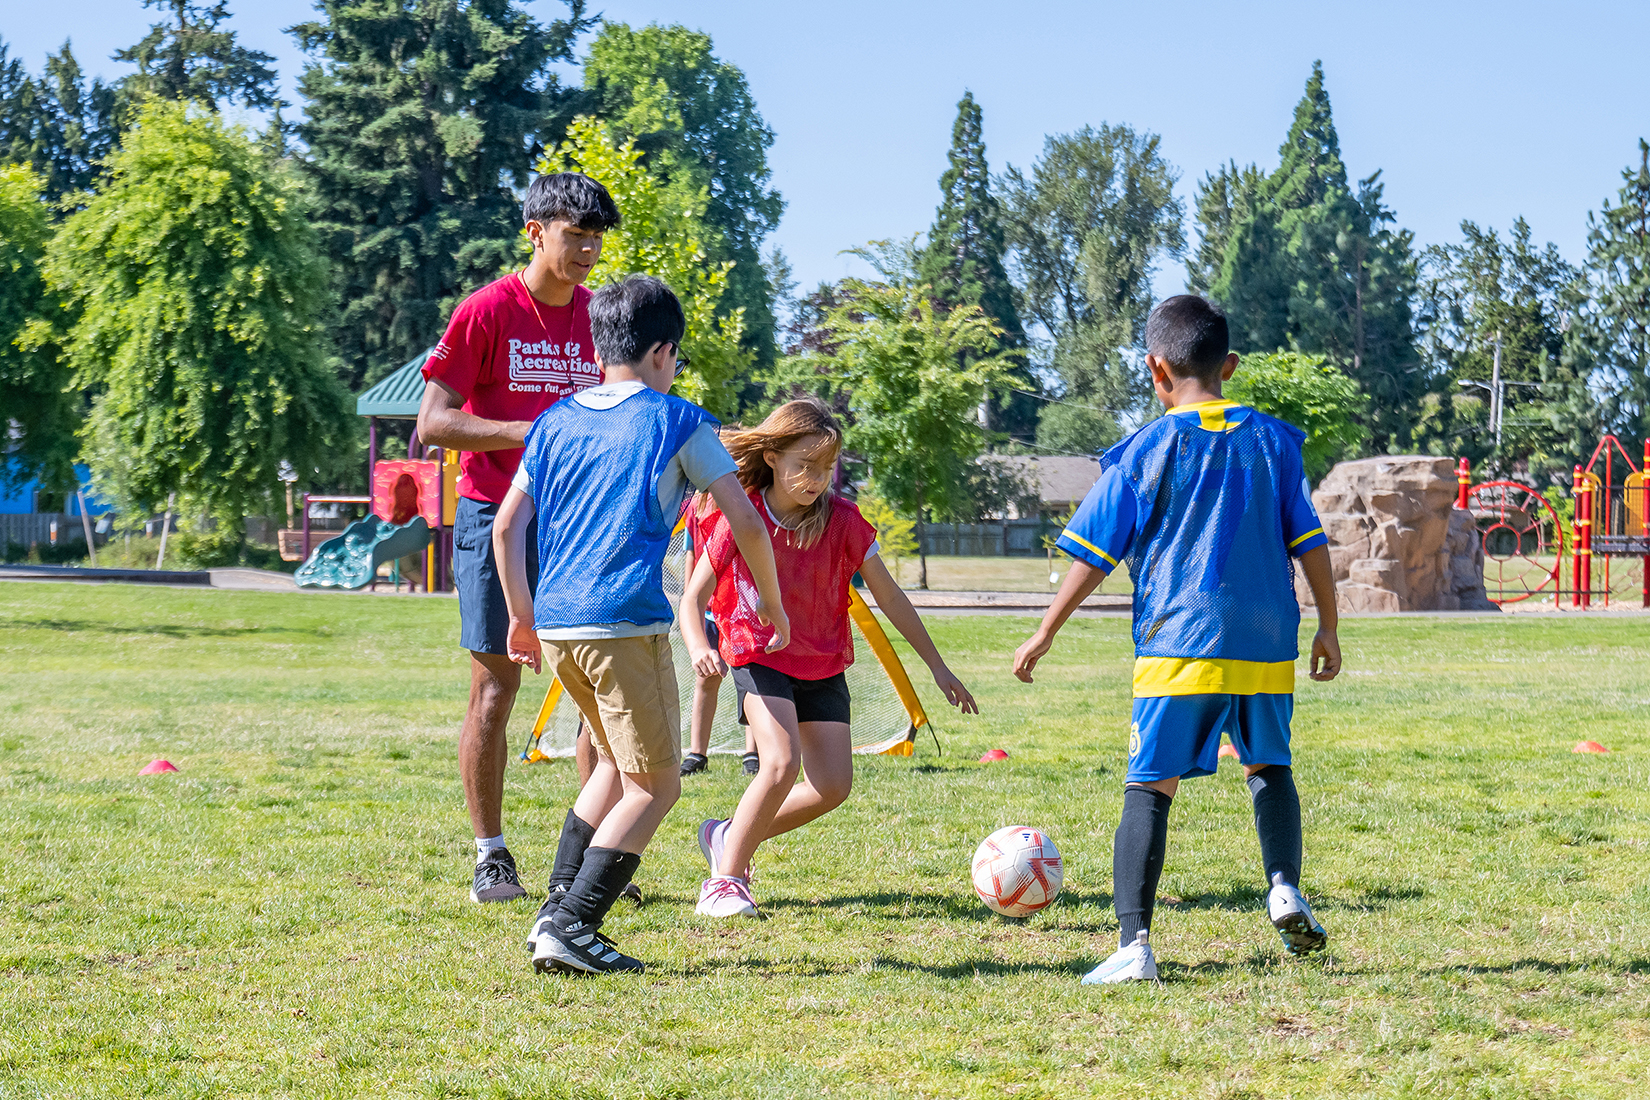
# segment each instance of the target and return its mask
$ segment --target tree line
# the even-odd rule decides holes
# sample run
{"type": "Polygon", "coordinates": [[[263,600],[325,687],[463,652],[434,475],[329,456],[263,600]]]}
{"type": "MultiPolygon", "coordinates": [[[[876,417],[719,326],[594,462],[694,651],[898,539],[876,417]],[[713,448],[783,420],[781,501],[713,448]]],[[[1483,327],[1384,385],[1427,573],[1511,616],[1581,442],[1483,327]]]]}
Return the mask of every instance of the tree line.
{"type": "Polygon", "coordinates": [[[1559,476],[1607,429],[1638,438],[1650,428],[1650,148],[1624,171],[1618,196],[1591,216],[1587,260],[1573,267],[1520,220],[1504,232],[1463,222],[1461,241],[1420,250],[1384,202],[1380,174],[1348,179],[1321,68],[1315,65],[1272,168],[1231,163],[1200,180],[1188,213],[1157,135],[1106,122],[1049,138],[1031,165],[990,172],[979,103],[962,96],[934,220],[925,232],[852,248],[876,274],[797,291],[784,255],[763,245],[784,211],[765,158],[774,139],[739,68],[715,56],[709,36],[683,28],[601,22],[572,0],[563,19],[542,23],[511,0],[321,0],[314,19],[289,29],[307,54],[299,112],[280,99],[271,57],[238,44],[225,0],[143,0],[164,14],[139,43],[114,55],[136,70],[115,84],[87,79],[66,43],[35,75],[0,46],[0,406],[9,427],[9,475],[67,487],[75,458],[90,459],[104,490],[135,514],[177,497],[231,525],[268,506],[284,463],[305,484],[343,487],[359,481],[364,441],[348,398],[431,346],[462,296],[523,261],[518,198],[532,172],[576,168],[606,183],[624,213],[593,282],[630,269],[662,275],[685,298],[694,360],[687,394],[730,421],[806,391],[832,401],[850,422],[849,444],[881,496],[911,517],[967,520],[998,512],[1023,491],[980,451],[1092,454],[1155,412],[1140,357],[1159,266],[1183,261],[1189,287],[1226,307],[1243,361],[1233,394],[1305,426],[1315,475],[1340,458],[1377,453],[1459,454],[1538,482],[1559,476]],[[223,120],[229,105],[270,112],[260,132],[223,120]],[[1504,393],[1493,403],[1485,385],[1497,360],[1504,393]],[[555,66],[578,60],[578,82],[562,80],[555,66]]]}

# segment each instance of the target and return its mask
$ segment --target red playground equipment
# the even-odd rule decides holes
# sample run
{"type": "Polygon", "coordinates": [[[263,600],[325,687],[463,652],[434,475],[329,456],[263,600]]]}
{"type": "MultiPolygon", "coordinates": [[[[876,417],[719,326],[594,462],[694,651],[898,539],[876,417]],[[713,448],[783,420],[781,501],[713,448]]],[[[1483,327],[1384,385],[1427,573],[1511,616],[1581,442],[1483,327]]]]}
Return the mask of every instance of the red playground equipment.
{"type": "Polygon", "coordinates": [[[1637,594],[1641,607],[1650,608],[1650,508],[1645,497],[1650,493],[1650,439],[1645,440],[1642,466],[1635,465],[1617,436],[1603,436],[1586,467],[1575,466],[1572,487],[1574,507],[1570,531],[1550,501],[1525,483],[1500,480],[1471,485],[1469,462],[1462,457],[1457,470],[1459,494],[1456,505],[1473,513],[1483,546],[1485,589],[1489,599],[1501,606],[1534,598],[1559,603],[1567,595],[1574,609],[1609,608],[1611,598],[1637,594]],[[1612,577],[1612,557],[1622,560],[1612,577]],[[1617,456],[1624,476],[1618,481],[1617,456]]]}

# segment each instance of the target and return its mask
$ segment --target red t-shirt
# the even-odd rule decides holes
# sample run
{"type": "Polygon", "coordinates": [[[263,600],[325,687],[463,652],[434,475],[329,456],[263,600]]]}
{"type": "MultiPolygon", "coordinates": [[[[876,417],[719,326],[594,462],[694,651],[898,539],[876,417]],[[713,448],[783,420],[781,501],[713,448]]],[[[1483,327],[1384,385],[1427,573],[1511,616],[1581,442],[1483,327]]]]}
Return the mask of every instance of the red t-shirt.
{"type": "Polygon", "coordinates": [[[761,624],[755,613],[759,593],[721,512],[715,514],[706,549],[719,580],[710,607],[720,635],[720,653],[730,666],[758,663],[802,680],[826,679],[843,671],[854,661],[851,626],[848,614],[851,577],[859,570],[877,539],[877,530],[862,517],[857,506],[837,496],[832,499],[832,515],[821,538],[805,550],[796,545],[788,531],[776,525],[759,491],[750,497],[772,540],[781,594],[792,630],[790,645],[772,654],[763,651],[773,636],[772,628],[761,624]]]}
{"type": "MultiPolygon", "coordinates": [[[[463,411],[482,418],[507,421],[531,421],[557,400],[600,383],[603,377],[595,362],[588,307],[592,292],[576,286],[571,304],[561,307],[548,306],[532,298],[518,274],[513,273],[471,294],[455,309],[442,341],[433,349],[422,370],[424,378],[440,380],[465,398],[463,411]]],[[[523,452],[517,449],[462,453],[457,493],[475,500],[502,503],[523,452]]]]}

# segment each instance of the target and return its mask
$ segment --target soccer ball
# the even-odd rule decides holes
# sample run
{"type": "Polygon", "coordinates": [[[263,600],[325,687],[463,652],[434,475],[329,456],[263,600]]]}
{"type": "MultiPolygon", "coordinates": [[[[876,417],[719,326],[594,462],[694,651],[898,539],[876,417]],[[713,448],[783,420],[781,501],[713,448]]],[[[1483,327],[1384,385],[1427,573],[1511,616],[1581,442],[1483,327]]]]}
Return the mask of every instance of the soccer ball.
{"type": "Polygon", "coordinates": [[[1036,829],[1011,825],[998,830],[984,840],[975,853],[972,864],[972,882],[976,893],[991,910],[1008,917],[1024,917],[1043,909],[1057,897],[1063,882],[1062,858],[1052,840],[1036,829]]]}

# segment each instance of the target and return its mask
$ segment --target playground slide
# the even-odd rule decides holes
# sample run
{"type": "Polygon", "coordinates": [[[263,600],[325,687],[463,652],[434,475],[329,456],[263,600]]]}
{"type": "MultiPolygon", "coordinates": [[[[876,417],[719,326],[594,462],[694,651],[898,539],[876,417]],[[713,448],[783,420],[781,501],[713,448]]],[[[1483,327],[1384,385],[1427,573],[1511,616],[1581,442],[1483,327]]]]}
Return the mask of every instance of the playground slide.
{"type": "Polygon", "coordinates": [[[421,551],[429,544],[433,533],[423,516],[417,514],[406,524],[394,525],[373,514],[349,526],[342,534],[321,543],[295,574],[295,582],[302,587],[357,589],[368,586],[382,563],[421,551]]]}

